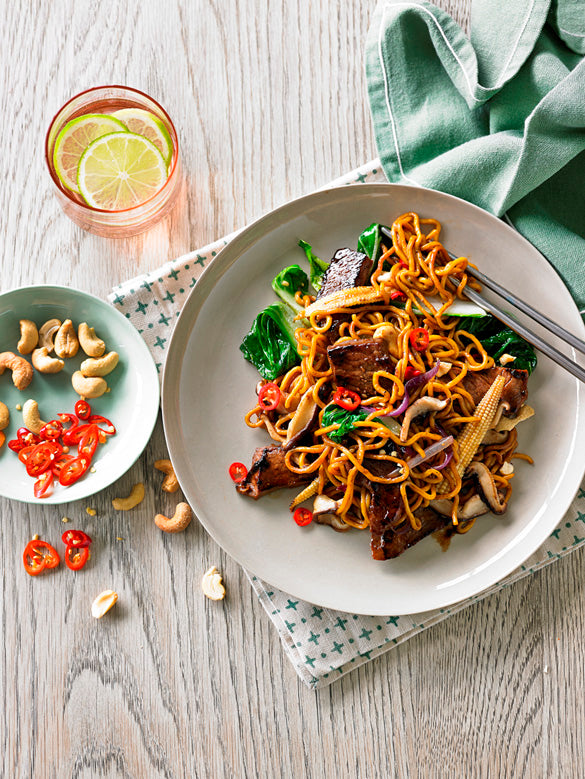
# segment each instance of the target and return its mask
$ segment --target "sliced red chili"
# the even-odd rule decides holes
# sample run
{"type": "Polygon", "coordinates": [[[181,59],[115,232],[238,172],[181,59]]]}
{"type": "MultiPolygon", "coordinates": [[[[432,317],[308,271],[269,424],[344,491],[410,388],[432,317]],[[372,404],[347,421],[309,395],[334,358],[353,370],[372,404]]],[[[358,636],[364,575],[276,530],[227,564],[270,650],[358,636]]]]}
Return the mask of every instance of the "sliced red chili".
{"type": "MultiPolygon", "coordinates": [[[[62,454],[63,450],[61,445],[54,441],[45,441],[35,445],[26,458],[25,465],[29,475],[35,477],[50,469],[54,461],[62,454]]],[[[25,450],[21,450],[18,457],[20,458],[25,450]]]]}
{"type": "Polygon", "coordinates": [[[55,459],[51,467],[51,471],[55,476],[59,477],[61,471],[64,466],[69,462],[74,459],[73,455],[66,454],[64,453],[55,459]]]}
{"type": "Polygon", "coordinates": [[[293,518],[296,524],[302,527],[307,525],[311,523],[313,519],[313,513],[309,509],[302,507],[298,507],[293,514],[293,518]]]}
{"type": "Polygon", "coordinates": [[[414,350],[420,352],[427,348],[429,343],[429,332],[423,328],[415,328],[409,332],[409,340],[411,345],[414,350]]]}
{"type": "Polygon", "coordinates": [[[34,485],[33,491],[36,498],[41,499],[50,496],[53,491],[52,487],[54,476],[52,470],[48,470],[41,474],[39,478],[34,485]]]}
{"type": "Polygon", "coordinates": [[[357,409],[361,402],[359,394],[343,387],[338,387],[333,397],[333,403],[334,403],[344,409],[350,411],[357,409]]]}
{"type": "Polygon", "coordinates": [[[258,402],[261,408],[265,411],[271,411],[276,409],[280,402],[281,398],[281,389],[273,382],[268,382],[262,386],[258,394],[258,402]]]}
{"type": "Polygon", "coordinates": [[[91,414],[91,406],[85,399],[81,399],[76,402],[74,407],[75,413],[79,418],[84,420],[88,419],[91,414]]]}
{"type": "Polygon", "coordinates": [[[232,479],[236,483],[240,483],[246,478],[248,471],[246,467],[243,463],[237,462],[233,462],[229,467],[229,474],[232,479]]]}
{"type": "Polygon", "coordinates": [[[65,563],[69,569],[76,571],[82,569],[88,560],[90,555],[89,549],[87,546],[81,547],[76,547],[68,545],[65,552],[65,563]]]}
{"type": "Polygon", "coordinates": [[[17,430],[17,438],[24,446],[28,446],[39,443],[41,439],[35,434],[26,427],[22,427],[17,430]]]}
{"type": "Polygon", "coordinates": [[[68,486],[74,483],[82,477],[86,473],[90,466],[91,462],[91,458],[82,454],[81,456],[75,457],[62,467],[59,474],[59,481],[61,485],[68,486]]]}
{"type": "Polygon", "coordinates": [[[42,427],[39,433],[39,437],[43,440],[56,440],[60,438],[63,432],[63,426],[61,422],[57,420],[51,420],[42,427]]]}
{"type": "Polygon", "coordinates": [[[18,457],[21,462],[26,465],[29,459],[31,454],[34,450],[37,444],[34,444],[26,446],[22,446],[18,452],[18,457]]]}
{"type": "Polygon", "coordinates": [[[78,548],[87,547],[92,543],[92,539],[85,533],[79,530],[70,529],[63,533],[62,538],[63,543],[67,546],[78,548]]]}
{"type": "Polygon", "coordinates": [[[405,381],[406,381],[416,376],[420,375],[421,372],[412,366],[408,365],[405,370],[404,377],[405,381]]]}
{"type": "Polygon", "coordinates": [[[7,445],[9,449],[10,449],[15,452],[20,452],[25,446],[18,438],[17,439],[13,439],[9,441],[7,445]]]}
{"type": "Polygon", "coordinates": [[[60,561],[58,553],[51,545],[44,541],[37,539],[29,542],[25,548],[23,555],[23,562],[25,569],[29,575],[36,576],[46,569],[52,569],[58,566],[60,561]]]}
{"type": "Polygon", "coordinates": [[[95,452],[99,442],[99,430],[97,424],[90,424],[78,444],[78,455],[86,455],[91,458],[95,452]]]}
{"type": "Polygon", "coordinates": [[[110,420],[100,415],[94,415],[89,416],[88,423],[92,424],[96,424],[106,435],[112,435],[116,434],[116,428],[110,420]]]}
{"type": "Polygon", "coordinates": [[[406,299],[406,295],[402,292],[398,290],[393,290],[390,295],[391,300],[404,300],[406,299]]]}
{"type": "Polygon", "coordinates": [[[81,439],[87,431],[90,426],[89,424],[84,424],[69,428],[63,435],[62,439],[64,444],[70,446],[79,444],[81,439]]]}

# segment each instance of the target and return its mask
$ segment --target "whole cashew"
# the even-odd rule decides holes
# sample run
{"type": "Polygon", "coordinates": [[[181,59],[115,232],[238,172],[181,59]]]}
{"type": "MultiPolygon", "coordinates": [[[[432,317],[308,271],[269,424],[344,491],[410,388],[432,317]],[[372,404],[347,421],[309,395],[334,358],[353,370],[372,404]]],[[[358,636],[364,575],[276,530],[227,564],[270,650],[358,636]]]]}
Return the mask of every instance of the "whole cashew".
{"type": "Polygon", "coordinates": [[[115,509],[124,511],[129,510],[141,503],[145,495],[144,483],[138,483],[133,486],[129,495],[125,498],[115,498],[112,500],[112,504],[115,509]]]}
{"type": "Polygon", "coordinates": [[[103,378],[97,377],[86,377],[79,371],[75,371],[72,376],[72,384],[75,392],[84,398],[97,398],[104,394],[108,388],[107,382],[103,378]]]}
{"type": "Polygon", "coordinates": [[[54,350],[54,338],[56,334],[61,326],[61,322],[58,318],[53,318],[44,323],[39,330],[39,337],[38,346],[41,348],[46,346],[48,354],[54,350]]]}
{"type": "Polygon", "coordinates": [[[193,519],[193,511],[187,503],[182,502],[178,503],[173,517],[169,518],[161,514],[157,514],[154,519],[156,526],[165,532],[172,533],[183,532],[193,519]]]}
{"type": "Polygon", "coordinates": [[[67,319],[63,323],[59,329],[55,338],[55,342],[54,346],[57,356],[61,358],[70,358],[75,356],[79,348],[79,341],[71,320],[67,319]]]}
{"type": "Polygon", "coordinates": [[[27,354],[31,353],[38,343],[38,332],[36,324],[33,321],[25,319],[20,319],[20,339],[17,345],[18,352],[21,354],[27,354]]]}
{"type": "Polygon", "coordinates": [[[10,418],[10,413],[8,407],[0,400],[0,431],[5,429],[8,426],[10,418]]]}
{"type": "Polygon", "coordinates": [[[78,336],[81,347],[86,354],[90,357],[101,357],[104,353],[106,348],[104,341],[100,339],[96,336],[94,328],[91,328],[84,322],[78,326],[78,336]]]}
{"type": "Polygon", "coordinates": [[[40,417],[37,400],[29,399],[24,403],[22,411],[24,426],[34,433],[38,435],[45,423],[40,417]]]}
{"type": "Polygon", "coordinates": [[[60,372],[64,366],[64,361],[50,356],[47,347],[42,347],[34,350],[32,354],[32,362],[34,366],[40,373],[53,374],[60,372]]]}
{"type": "Polygon", "coordinates": [[[179,488],[179,483],[170,459],[161,459],[154,462],[154,467],[158,470],[166,474],[161,486],[162,490],[169,493],[175,493],[179,488]]]}
{"type": "Polygon", "coordinates": [[[12,379],[15,386],[18,390],[23,390],[31,383],[33,376],[33,368],[27,360],[11,352],[2,352],[0,355],[0,376],[7,367],[12,373],[12,379]]]}
{"type": "Polygon", "coordinates": [[[88,358],[81,363],[80,370],[85,377],[101,377],[110,373],[117,365],[119,360],[118,352],[112,351],[100,358],[88,358]]]}

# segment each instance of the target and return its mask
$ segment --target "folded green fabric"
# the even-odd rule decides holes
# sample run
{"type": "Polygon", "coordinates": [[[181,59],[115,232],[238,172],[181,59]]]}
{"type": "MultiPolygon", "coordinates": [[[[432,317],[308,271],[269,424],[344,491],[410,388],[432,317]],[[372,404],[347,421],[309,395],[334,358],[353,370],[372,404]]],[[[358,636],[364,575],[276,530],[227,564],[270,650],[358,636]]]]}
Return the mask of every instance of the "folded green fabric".
{"type": "Polygon", "coordinates": [[[496,5],[492,0],[473,0],[470,39],[446,13],[429,3],[383,0],[376,9],[367,41],[366,66],[370,104],[381,162],[389,181],[415,184],[453,194],[506,218],[553,263],[572,293],[581,313],[585,314],[585,62],[585,3],[581,0],[534,0],[530,3],[514,0],[496,5]]]}

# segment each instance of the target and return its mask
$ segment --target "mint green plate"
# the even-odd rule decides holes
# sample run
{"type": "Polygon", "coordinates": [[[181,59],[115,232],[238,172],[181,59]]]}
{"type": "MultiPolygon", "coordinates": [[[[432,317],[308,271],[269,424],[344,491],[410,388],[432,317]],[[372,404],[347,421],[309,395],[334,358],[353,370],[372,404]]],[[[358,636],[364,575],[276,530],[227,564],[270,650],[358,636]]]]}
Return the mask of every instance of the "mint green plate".
{"type": "Polygon", "coordinates": [[[10,371],[6,370],[0,377],[0,398],[10,409],[10,424],[5,430],[6,442],[0,449],[0,496],[31,503],[60,504],[88,497],[105,488],[119,478],[139,457],[149,440],[157,418],[159,403],[159,385],[156,367],[144,342],[129,320],[104,301],[84,292],[61,286],[35,286],[16,289],[0,295],[0,351],[11,351],[17,354],[17,344],[20,334],[19,319],[32,319],[39,327],[50,318],[71,319],[75,326],[84,321],[105,341],[107,350],[119,352],[120,360],[118,366],[106,379],[111,391],[90,402],[93,412],[109,418],[117,428],[117,433],[99,446],[93,461],[94,472],[89,472],[78,482],[66,488],[57,483],[51,496],[41,500],[34,498],[33,491],[34,480],[29,476],[15,453],[8,449],[7,442],[16,437],[16,430],[23,425],[21,411],[16,410],[17,404],[23,405],[29,397],[38,401],[41,418],[46,421],[55,418],[59,412],[73,413],[75,402],[80,398],[72,388],[71,377],[86,356],[80,349],[76,357],[66,360],[64,369],[58,374],[41,374],[35,371],[31,384],[23,391],[17,390],[12,383],[10,371]]]}

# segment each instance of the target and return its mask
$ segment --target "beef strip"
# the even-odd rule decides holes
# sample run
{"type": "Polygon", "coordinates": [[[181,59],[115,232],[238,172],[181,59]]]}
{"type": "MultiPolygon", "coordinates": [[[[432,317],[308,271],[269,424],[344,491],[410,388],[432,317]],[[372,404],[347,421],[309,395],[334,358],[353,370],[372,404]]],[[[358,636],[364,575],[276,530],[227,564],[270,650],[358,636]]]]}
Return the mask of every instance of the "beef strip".
{"type": "Polygon", "coordinates": [[[303,475],[293,473],[286,467],[285,460],[286,453],[282,447],[277,445],[257,448],[254,453],[251,467],[245,479],[235,486],[240,493],[256,499],[276,489],[301,486],[315,477],[311,474],[303,475]]]}
{"type": "MultiPolygon", "coordinates": [[[[369,278],[373,265],[372,260],[363,253],[344,248],[336,251],[323,277],[322,285],[316,299],[318,299],[337,291],[365,285],[369,278]]],[[[331,344],[339,338],[340,326],[352,318],[347,314],[333,314],[332,323],[326,334],[331,344]]]]}
{"type": "Polygon", "coordinates": [[[528,371],[519,369],[512,369],[500,366],[496,366],[480,371],[468,372],[461,383],[463,387],[472,397],[476,405],[478,404],[498,375],[506,375],[506,379],[502,394],[502,400],[506,405],[503,414],[508,417],[516,417],[520,409],[527,399],[527,387],[528,371]]]}
{"type": "Polygon", "coordinates": [[[323,276],[321,288],[317,296],[317,300],[337,291],[365,285],[369,278],[374,263],[366,254],[346,248],[337,250],[323,276]]]}
{"type": "MultiPolygon", "coordinates": [[[[329,346],[327,351],[335,382],[340,386],[358,393],[363,399],[376,394],[372,382],[374,372],[382,370],[393,373],[395,362],[389,353],[387,345],[383,339],[351,339],[337,345],[329,346]]],[[[382,379],[381,385],[390,388],[393,383],[389,380],[382,379]]]]}

